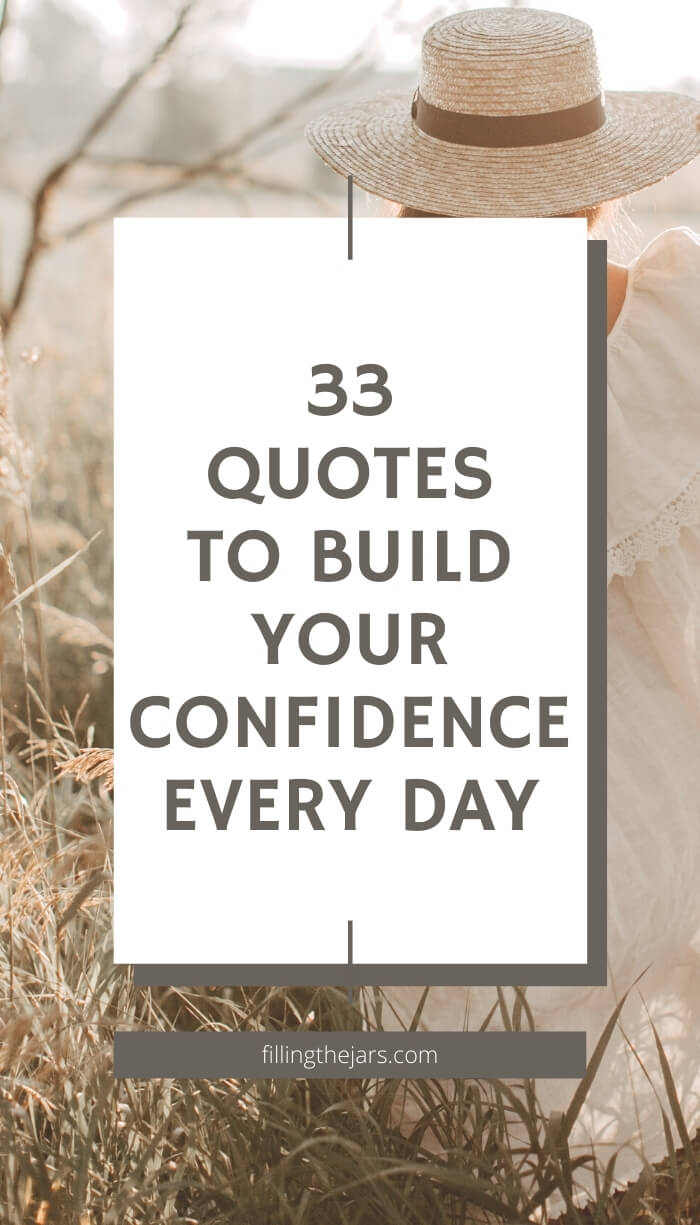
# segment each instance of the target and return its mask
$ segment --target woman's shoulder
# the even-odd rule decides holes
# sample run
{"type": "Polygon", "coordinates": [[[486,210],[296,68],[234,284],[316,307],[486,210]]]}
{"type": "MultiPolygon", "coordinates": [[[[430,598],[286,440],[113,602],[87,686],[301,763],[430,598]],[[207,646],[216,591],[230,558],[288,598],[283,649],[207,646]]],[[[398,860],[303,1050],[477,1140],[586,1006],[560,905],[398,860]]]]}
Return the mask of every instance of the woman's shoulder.
{"type": "Polygon", "coordinates": [[[652,238],[630,264],[629,269],[631,275],[654,271],[682,273],[690,269],[697,270],[700,265],[700,236],[687,226],[671,227],[652,238]]]}
{"type": "Polygon", "coordinates": [[[681,520],[694,522],[700,511],[698,500],[698,471],[700,467],[700,412],[697,405],[700,386],[700,239],[690,229],[678,227],[661,233],[629,264],[627,291],[622,309],[608,339],[608,469],[609,475],[608,524],[609,562],[611,573],[629,573],[637,558],[649,555],[646,542],[650,532],[658,544],[660,524],[669,523],[675,532],[681,520]]]}
{"type": "Polygon", "coordinates": [[[651,240],[631,262],[627,270],[627,286],[630,297],[630,307],[652,305],[657,301],[676,300],[680,303],[694,303],[700,293],[700,237],[688,227],[674,227],[664,231],[651,240]]]}
{"type": "Polygon", "coordinates": [[[694,363],[698,355],[698,333],[700,329],[700,237],[687,227],[675,227],[660,233],[628,264],[625,299],[609,336],[609,351],[616,356],[631,342],[636,363],[640,356],[640,344],[651,360],[654,350],[668,357],[669,351],[675,353],[682,368],[684,355],[694,363]]]}

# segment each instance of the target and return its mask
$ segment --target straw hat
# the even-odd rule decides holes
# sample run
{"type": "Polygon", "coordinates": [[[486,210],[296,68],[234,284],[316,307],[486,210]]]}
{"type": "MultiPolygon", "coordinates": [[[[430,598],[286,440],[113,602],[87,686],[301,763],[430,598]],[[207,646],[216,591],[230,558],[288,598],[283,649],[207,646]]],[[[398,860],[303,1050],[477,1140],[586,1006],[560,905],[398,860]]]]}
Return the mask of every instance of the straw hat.
{"type": "Polygon", "coordinates": [[[489,8],[458,13],[435,22],[423,36],[420,84],[414,94],[387,92],[357,103],[338,105],[307,125],[306,134],[314,149],[328,165],[368,191],[420,210],[448,215],[511,216],[566,214],[638,190],[665,177],[700,154],[700,103],[687,96],[665,92],[602,92],[592,31],[584,22],[559,13],[523,8],[489,8]]]}

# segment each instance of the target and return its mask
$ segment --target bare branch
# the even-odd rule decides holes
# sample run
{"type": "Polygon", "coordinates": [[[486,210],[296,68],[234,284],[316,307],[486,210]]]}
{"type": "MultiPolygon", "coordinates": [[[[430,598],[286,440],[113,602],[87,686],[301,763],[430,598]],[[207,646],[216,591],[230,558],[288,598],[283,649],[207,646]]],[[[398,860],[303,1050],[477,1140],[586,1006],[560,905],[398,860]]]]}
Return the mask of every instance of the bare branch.
{"type": "Polygon", "coordinates": [[[238,158],[262,136],[266,136],[277,129],[294,116],[301,107],[323,95],[342,78],[352,72],[362,62],[365,52],[365,43],[361,48],[338,70],[313,83],[289,102],[283,104],[275,111],[250,128],[238,137],[234,143],[225,145],[216,150],[209,160],[220,162],[238,158]]]}
{"type": "Polygon", "coordinates": [[[241,173],[240,180],[247,188],[277,193],[309,200],[331,215],[344,215],[346,206],[334,206],[332,201],[325,198],[322,194],[296,184],[291,184],[285,181],[259,177],[248,173],[241,173]]]}
{"type": "Polygon", "coordinates": [[[47,239],[45,245],[52,247],[81,236],[144,200],[163,195],[170,194],[194,179],[205,177],[210,174],[214,176],[235,179],[239,177],[234,171],[226,172],[218,165],[206,162],[188,167],[182,167],[177,175],[173,178],[161,183],[152,183],[142,188],[125,194],[106,208],[47,239]]]}
{"type": "MultiPolygon", "coordinates": [[[[0,315],[0,323],[7,331],[24,300],[34,263],[41,251],[82,235],[122,212],[147,199],[172,193],[194,180],[210,176],[221,179],[234,174],[241,178],[240,159],[260,138],[278,134],[300,109],[322,96],[362,63],[376,31],[377,22],[361,45],[341,68],[325,75],[238,136],[198,162],[184,165],[147,158],[110,158],[89,152],[89,146],[115,115],[129,96],[166,52],[172,48],[197,0],[189,0],[181,7],[171,29],[142,65],[135,70],[92,120],[70,153],[48,171],[33,197],[30,231],[11,301],[0,315]],[[164,181],[126,193],[111,206],[52,236],[45,233],[45,222],[52,195],[67,173],[79,162],[85,160],[97,164],[173,172],[173,176],[164,181]]],[[[384,20],[400,8],[400,0],[392,0],[379,19],[384,20]]]]}
{"type": "Polygon", "coordinates": [[[184,162],[173,159],[161,159],[138,155],[121,155],[103,154],[86,150],[82,156],[83,162],[89,165],[100,166],[111,169],[140,170],[176,170],[182,168],[184,162]]]}
{"type": "Polygon", "coordinates": [[[181,32],[195,0],[188,0],[180,9],[172,26],[164,38],[154,49],[144,63],[137,68],[95,116],[70,152],[50,168],[36,190],[33,199],[30,229],[13,295],[0,320],[4,329],[8,330],[24,298],[33,266],[38,254],[46,245],[43,229],[45,218],[53,192],[67,173],[82,156],[87,147],[104,128],[127,98],[153,68],[165,52],[171,48],[181,32]]]}
{"type": "Polygon", "coordinates": [[[68,242],[83,236],[143,200],[165,194],[170,194],[182,187],[184,182],[199,177],[213,176],[220,182],[261,190],[281,193],[307,199],[329,211],[329,202],[316,193],[297,184],[257,177],[243,170],[225,171],[213,164],[205,169],[193,168],[196,173],[181,176],[162,185],[153,184],[140,190],[124,195],[115,203],[53,236],[47,245],[52,246],[68,242]]]}
{"type": "Polygon", "coordinates": [[[116,91],[94,118],[75,147],[69,161],[73,162],[79,158],[98,135],[108,124],[125,101],[156,65],[163,56],[173,45],[179,36],[193,7],[194,0],[186,0],[177,15],[174,24],[161,42],[154,49],[151,54],[116,91]]]}

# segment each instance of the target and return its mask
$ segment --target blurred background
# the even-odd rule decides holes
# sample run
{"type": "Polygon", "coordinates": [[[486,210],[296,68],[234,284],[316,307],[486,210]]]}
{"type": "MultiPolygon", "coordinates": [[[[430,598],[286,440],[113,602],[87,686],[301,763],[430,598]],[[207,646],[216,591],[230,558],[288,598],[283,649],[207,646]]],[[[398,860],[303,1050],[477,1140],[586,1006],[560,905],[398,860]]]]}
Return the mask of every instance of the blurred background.
{"type": "MultiPolygon", "coordinates": [[[[409,94],[416,82],[421,33],[434,19],[467,6],[463,3],[432,5],[421,0],[196,0],[183,6],[166,0],[9,0],[0,37],[0,218],[0,306],[11,373],[15,433],[0,436],[0,537],[14,558],[19,589],[78,550],[85,550],[45,587],[40,638],[48,643],[43,675],[51,677],[51,702],[74,715],[86,693],[91,698],[79,717],[98,743],[111,743],[111,218],[115,215],[304,215],[345,213],[345,186],[303,143],[304,122],[331,101],[404,84],[409,94]]],[[[607,89],[674,89],[700,97],[700,6],[685,0],[668,0],[661,6],[625,0],[567,0],[566,11],[591,23],[596,33],[603,78],[607,89]]],[[[634,197],[609,235],[611,256],[626,263],[651,236],[672,224],[700,229],[700,164],[634,197]]],[[[7,677],[21,665],[7,640],[2,667],[7,677]]],[[[357,191],[357,213],[376,213],[377,202],[357,191]]],[[[38,680],[41,669],[38,644],[28,658],[38,680]]],[[[30,622],[21,629],[31,647],[34,630],[30,622]]]]}

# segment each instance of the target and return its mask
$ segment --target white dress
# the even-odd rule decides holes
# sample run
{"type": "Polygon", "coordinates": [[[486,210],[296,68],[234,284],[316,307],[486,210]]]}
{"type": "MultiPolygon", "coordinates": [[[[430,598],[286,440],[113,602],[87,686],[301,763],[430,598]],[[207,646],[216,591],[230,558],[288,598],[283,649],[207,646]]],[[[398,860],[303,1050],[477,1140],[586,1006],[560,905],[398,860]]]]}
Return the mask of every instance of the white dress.
{"type": "MultiPolygon", "coordinates": [[[[594,1150],[603,1164],[620,1148],[615,1175],[622,1182],[638,1174],[642,1159],[657,1161],[666,1151],[660,1102],[671,1122],[676,1147],[680,1147],[648,1017],[652,1016],[667,1055],[690,1135],[700,1124],[700,241],[687,229],[672,229],[658,236],[630,266],[625,302],[608,340],[608,961],[608,987],[528,989],[537,1029],[586,1029],[589,1057],[617,1001],[646,969],[637,987],[633,987],[571,1140],[573,1153],[594,1150]],[[641,1069],[632,1049],[644,1065],[652,1084],[641,1069]]],[[[421,1029],[477,1028],[492,1006],[496,992],[488,988],[433,988],[427,999],[421,1029]]],[[[566,1108],[578,1081],[537,1081],[536,1090],[544,1113],[566,1108]]],[[[404,1021],[410,1019],[421,991],[413,988],[393,988],[384,993],[404,1021]]],[[[584,1174],[579,1185],[591,1187],[590,1177],[584,1174]]]]}

